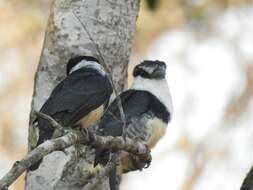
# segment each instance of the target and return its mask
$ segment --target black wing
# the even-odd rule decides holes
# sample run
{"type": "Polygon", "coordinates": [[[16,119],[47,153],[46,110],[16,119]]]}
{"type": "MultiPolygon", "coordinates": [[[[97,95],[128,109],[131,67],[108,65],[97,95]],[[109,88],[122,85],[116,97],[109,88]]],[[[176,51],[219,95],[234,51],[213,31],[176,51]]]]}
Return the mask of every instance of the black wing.
{"type": "MultiPolygon", "coordinates": [[[[107,77],[100,74],[95,70],[86,68],[76,71],[63,80],[60,84],[58,84],[51,94],[49,98],[42,107],[40,111],[52,117],[62,125],[65,126],[70,126],[75,124],[83,117],[93,110],[104,104],[109,101],[110,96],[112,92],[112,88],[110,83],[107,77]]],[[[51,138],[54,131],[46,120],[39,118],[38,121],[39,132],[39,136],[38,145],[46,140],[51,138]]]]}
{"type": "MultiPolygon", "coordinates": [[[[151,98],[150,93],[149,93],[145,91],[130,90],[123,92],[119,97],[121,100],[123,109],[126,119],[127,124],[130,122],[132,117],[137,117],[144,113],[146,113],[149,109],[150,102],[151,98]]],[[[123,123],[121,119],[120,112],[118,107],[117,100],[115,99],[105,112],[99,124],[99,132],[101,135],[108,136],[121,136],[122,134],[122,129],[123,123]]]]}
{"type": "MultiPolygon", "coordinates": [[[[152,102],[153,98],[155,98],[152,94],[146,91],[133,90],[129,90],[124,92],[118,97],[121,99],[123,110],[125,114],[126,120],[126,125],[130,125],[132,118],[136,118],[141,117],[141,115],[152,111],[152,102]]],[[[120,116],[120,112],[117,104],[117,100],[115,99],[108,108],[101,119],[99,125],[98,134],[105,136],[114,136],[112,137],[120,136],[122,135],[123,127],[123,123],[120,116]]],[[[97,149],[95,154],[95,160],[94,164],[95,166],[99,163],[103,165],[106,165],[108,161],[109,157],[110,151],[106,149],[97,149]]]]}
{"type": "MultiPolygon", "coordinates": [[[[126,119],[126,124],[129,125],[132,121],[132,119],[139,118],[144,114],[149,114],[154,115],[162,120],[167,123],[170,119],[170,114],[165,107],[154,95],[147,91],[133,90],[129,90],[124,92],[119,96],[121,100],[123,109],[126,119]]],[[[115,99],[105,112],[99,124],[99,134],[106,136],[122,136],[122,130],[123,122],[121,121],[120,112],[117,104],[117,100],[115,99]]]]}

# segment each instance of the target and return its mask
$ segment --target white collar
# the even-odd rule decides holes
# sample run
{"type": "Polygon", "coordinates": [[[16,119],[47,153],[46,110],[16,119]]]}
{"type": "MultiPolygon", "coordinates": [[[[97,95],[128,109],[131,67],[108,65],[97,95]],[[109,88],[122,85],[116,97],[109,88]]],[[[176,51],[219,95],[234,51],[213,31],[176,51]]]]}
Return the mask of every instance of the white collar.
{"type": "Polygon", "coordinates": [[[94,61],[89,61],[83,60],[80,62],[72,68],[71,69],[69,73],[70,74],[79,69],[84,68],[91,68],[97,70],[98,72],[104,76],[106,75],[106,73],[102,65],[101,66],[98,62],[94,61]]]}

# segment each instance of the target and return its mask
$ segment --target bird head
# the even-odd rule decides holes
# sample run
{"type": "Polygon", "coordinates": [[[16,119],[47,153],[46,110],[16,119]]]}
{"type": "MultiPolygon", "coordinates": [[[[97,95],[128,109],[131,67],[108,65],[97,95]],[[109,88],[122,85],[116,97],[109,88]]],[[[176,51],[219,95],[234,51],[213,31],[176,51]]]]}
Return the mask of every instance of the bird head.
{"type": "Polygon", "coordinates": [[[154,79],[164,79],[166,74],[166,64],[164,62],[156,60],[157,61],[146,60],[141,63],[135,66],[133,74],[134,77],[138,77],[138,76],[143,78],[154,79]]]}

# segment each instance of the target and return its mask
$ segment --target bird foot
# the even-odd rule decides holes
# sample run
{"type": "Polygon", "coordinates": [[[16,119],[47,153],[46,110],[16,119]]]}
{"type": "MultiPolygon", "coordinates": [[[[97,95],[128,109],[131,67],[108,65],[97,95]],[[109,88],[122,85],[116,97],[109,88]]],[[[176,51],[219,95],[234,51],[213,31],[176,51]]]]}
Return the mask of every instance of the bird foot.
{"type": "Polygon", "coordinates": [[[90,140],[90,134],[88,129],[86,128],[81,128],[81,130],[80,130],[82,134],[82,135],[87,137],[88,141],[90,140]]]}
{"type": "Polygon", "coordinates": [[[144,154],[142,155],[141,155],[133,157],[133,164],[135,169],[140,170],[148,168],[150,166],[152,159],[151,155],[149,154],[144,154]]]}

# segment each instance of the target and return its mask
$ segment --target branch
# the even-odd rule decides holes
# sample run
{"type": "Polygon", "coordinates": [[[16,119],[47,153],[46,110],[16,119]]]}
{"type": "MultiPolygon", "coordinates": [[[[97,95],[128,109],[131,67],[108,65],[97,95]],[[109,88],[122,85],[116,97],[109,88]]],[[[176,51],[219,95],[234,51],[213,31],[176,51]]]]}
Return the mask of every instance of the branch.
{"type": "MultiPolygon", "coordinates": [[[[79,131],[71,130],[65,135],[61,137],[55,139],[49,140],[43,143],[30,152],[20,161],[15,162],[15,163],[11,169],[0,181],[0,190],[6,190],[21,174],[27,170],[34,164],[47,155],[57,150],[62,150],[71,146],[75,144],[79,144],[81,143],[95,148],[99,148],[104,147],[113,150],[118,151],[122,150],[130,153],[140,157],[141,162],[145,162],[144,166],[145,168],[146,163],[150,163],[151,158],[150,151],[147,146],[139,142],[136,142],[128,138],[116,137],[116,138],[109,136],[107,137],[99,136],[90,131],[83,133],[79,131]]],[[[64,128],[51,117],[41,113],[35,113],[38,115],[49,121],[51,125],[55,128],[63,129],[64,128]]],[[[105,168],[105,172],[109,168],[105,168]]]]}
{"type": "Polygon", "coordinates": [[[20,161],[15,162],[15,163],[11,169],[0,181],[0,190],[4,190],[8,188],[17,178],[31,166],[37,162],[45,156],[57,150],[61,150],[68,147],[81,141],[81,136],[77,134],[79,133],[74,133],[70,132],[64,136],[44,142],[32,151],[27,155],[20,161]]]}

